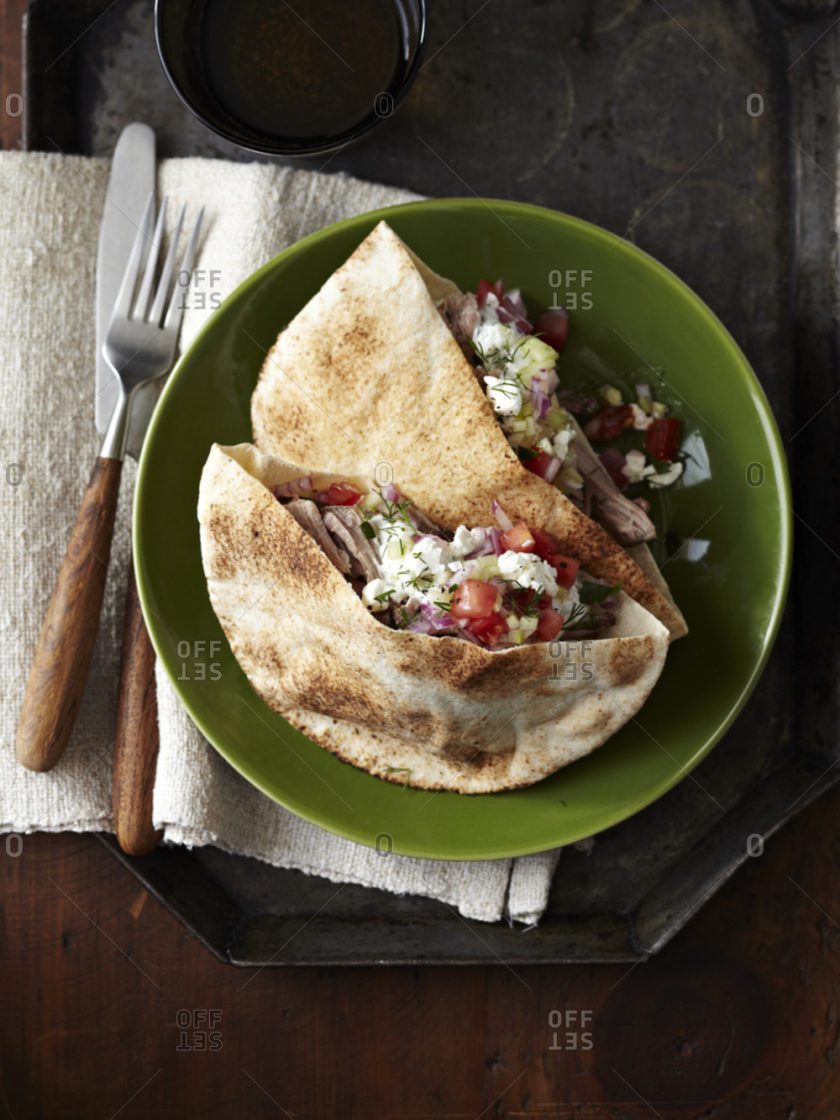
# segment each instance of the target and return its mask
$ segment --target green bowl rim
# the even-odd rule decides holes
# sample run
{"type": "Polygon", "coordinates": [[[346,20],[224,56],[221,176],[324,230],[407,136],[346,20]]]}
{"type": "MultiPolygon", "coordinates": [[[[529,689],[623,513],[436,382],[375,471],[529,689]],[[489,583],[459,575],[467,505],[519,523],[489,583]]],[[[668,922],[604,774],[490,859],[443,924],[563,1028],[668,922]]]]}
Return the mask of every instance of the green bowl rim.
{"type": "MultiPolygon", "coordinates": [[[[561,842],[563,846],[611,828],[639,812],[668,792],[703,760],[727,732],[744,707],[761,676],[778,634],[789,586],[792,562],[792,499],[790,478],[780,432],[763,388],[745,354],[720,319],[696,293],[670,269],[632,242],[588,221],[547,207],[510,200],[456,197],[428,199],[379,208],[335,222],[291,244],[243,280],[205,322],[170,373],[148,427],[138,467],[132,510],[132,546],[139,598],[151,642],[181,703],[200,732],[233,768],[267,797],[321,828],[368,847],[376,846],[369,833],[334,825],[323,813],[300,803],[296,797],[283,798],[268,789],[246,760],[235,757],[198,715],[172,666],[154,614],[145,603],[152,593],[143,555],[142,511],[147,470],[154,435],[169,398],[194,347],[198,345],[228,305],[234,303],[283,261],[341,230],[366,227],[399,213],[454,209],[505,211],[510,215],[531,214],[574,228],[652,269],[700,314],[728,351],[750,388],[771,453],[774,476],[781,483],[781,563],[762,651],[728,716],[695,752],[691,759],[640,797],[617,810],[604,813],[596,830],[583,830],[561,842]]],[[[489,850],[467,855],[449,855],[395,843],[392,849],[398,854],[421,858],[463,861],[513,858],[549,850],[559,844],[524,844],[513,850],[489,850]]]]}

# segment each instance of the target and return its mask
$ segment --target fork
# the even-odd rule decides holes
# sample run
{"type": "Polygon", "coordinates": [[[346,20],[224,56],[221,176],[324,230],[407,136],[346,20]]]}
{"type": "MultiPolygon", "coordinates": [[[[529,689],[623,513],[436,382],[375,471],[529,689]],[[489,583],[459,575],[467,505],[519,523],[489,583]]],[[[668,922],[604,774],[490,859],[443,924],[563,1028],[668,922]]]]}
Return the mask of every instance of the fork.
{"type": "Polygon", "coordinates": [[[177,247],[186,213],[182,207],[156,287],[154,281],[164,233],[167,202],[165,197],[155,221],[153,196],[149,197],[127,264],[102,351],[118,382],[118,399],[82,500],[42,627],[26,688],[17,729],[16,752],[19,763],[37,771],[49,770],[58,761],[70,737],[80,705],[92,657],[102,604],[133,396],[141,386],[166,374],[173,362],[203,214],[198,215],[173,283],[177,247]],[[147,242],[149,247],[142,279],[138,282],[147,242]]]}

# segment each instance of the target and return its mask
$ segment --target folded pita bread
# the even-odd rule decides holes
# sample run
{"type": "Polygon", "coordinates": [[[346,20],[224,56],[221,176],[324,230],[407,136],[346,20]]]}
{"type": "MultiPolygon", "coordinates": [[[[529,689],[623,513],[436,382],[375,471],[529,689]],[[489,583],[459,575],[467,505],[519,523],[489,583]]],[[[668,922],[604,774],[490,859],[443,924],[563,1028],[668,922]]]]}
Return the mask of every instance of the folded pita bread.
{"type": "MultiPolygon", "coordinates": [[[[245,445],[212,448],[202,475],[198,508],[203,562],[212,605],[237,659],[260,698],[316,742],[341,758],[378,776],[415,787],[482,793],[531,784],[594,750],[639,710],[662,672],[668,646],[668,630],[646,610],[621,593],[615,623],[597,639],[528,644],[495,652],[453,637],[436,637],[389,628],[367,610],[356,591],[268,488],[308,474],[317,490],[338,479],[336,474],[318,474],[245,445]]],[[[366,492],[372,482],[355,474],[341,477],[366,492]]]]}
{"type": "Polygon", "coordinates": [[[451,530],[461,523],[480,525],[494,497],[513,518],[543,527],[558,538],[565,552],[580,559],[592,575],[616,584],[668,626],[672,639],[684,635],[688,629],[647,549],[637,551],[638,562],[556,488],[525,469],[507,441],[467,359],[436,308],[436,302],[459,291],[455,284],[433,273],[403,243],[386,223],[381,222],[280,335],[265,360],[251,404],[255,443],[264,450],[323,471],[393,479],[434,521],[451,530]]]}

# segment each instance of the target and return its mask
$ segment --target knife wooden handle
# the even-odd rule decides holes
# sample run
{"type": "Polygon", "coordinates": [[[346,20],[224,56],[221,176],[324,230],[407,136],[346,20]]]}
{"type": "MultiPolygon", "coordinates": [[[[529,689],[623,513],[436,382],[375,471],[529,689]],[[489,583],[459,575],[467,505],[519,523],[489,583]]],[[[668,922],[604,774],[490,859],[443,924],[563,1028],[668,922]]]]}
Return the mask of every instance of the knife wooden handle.
{"type": "Polygon", "coordinates": [[[124,626],[113,774],[112,801],[115,832],[121,848],[129,855],[148,855],[157,845],[162,834],[152,826],[152,801],[159,741],[158,732],[155,675],[155,654],[144,623],[132,565],[129,570],[124,626]]]}
{"type": "Polygon", "coordinates": [[[18,761],[32,770],[43,771],[51,769],[59,759],[70,737],[84,690],[94,646],[107,574],[122,464],[121,460],[97,458],[90,476],[42,627],[25,692],[17,729],[16,750],[18,761]]]}

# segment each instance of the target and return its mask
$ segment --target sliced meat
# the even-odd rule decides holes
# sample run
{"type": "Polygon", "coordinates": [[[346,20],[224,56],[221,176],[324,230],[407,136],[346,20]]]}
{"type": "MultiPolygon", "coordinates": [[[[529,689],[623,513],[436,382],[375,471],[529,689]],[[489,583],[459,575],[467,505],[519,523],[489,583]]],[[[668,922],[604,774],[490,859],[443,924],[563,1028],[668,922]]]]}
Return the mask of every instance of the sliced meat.
{"type": "Polygon", "coordinates": [[[475,357],[471,342],[473,333],[480,321],[480,313],[475,295],[468,293],[459,295],[448,296],[440,306],[440,312],[465,354],[471,358],[475,357]]]}
{"type": "Polygon", "coordinates": [[[351,574],[364,579],[365,584],[379,577],[380,571],[377,555],[369,540],[363,534],[361,528],[362,517],[355,507],[343,506],[330,506],[323,512],[323,524],[336,542],[340,545],[349,557],[351,574]]]}
{"type": "Polygon", "coordinates": [[[604,526],[621,545],[628,546],[654,539],[656,535],[655,527],[645,511],[636,503],[623,495],[584,436],[578,433],[573,443],[575,451],[577,468],[584,479],[584,510],[604,526]]]}
{"type": "Polygon", "coordinates": [[[351,571],[351,562],[347,552],[337,545],[327,530],[320,510],[315,502],[307,499],[295,499],[285,503],[285,507],[298,523],[314,540],[337,569],[344,575],[349,575],[351,571]]]}
{"type": "Polygon", "coordinates": [[[438,536],[445,536],[440,527],[413,505],[408,509],[408,515],[413,525],[417,528],[418,532],[438,536]]]}

